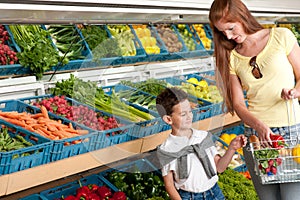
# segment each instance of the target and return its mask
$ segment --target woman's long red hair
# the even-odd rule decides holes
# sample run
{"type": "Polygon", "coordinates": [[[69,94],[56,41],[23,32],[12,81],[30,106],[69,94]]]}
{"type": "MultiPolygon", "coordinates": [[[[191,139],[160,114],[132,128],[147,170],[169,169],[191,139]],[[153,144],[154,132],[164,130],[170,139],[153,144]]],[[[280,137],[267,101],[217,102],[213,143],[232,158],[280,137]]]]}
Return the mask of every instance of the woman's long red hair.
{"type": "Polygon", "coordinates": [[[228,40],[226,36],[214,26],[218,22],[222,19],[222,22],[240,22],[242,25],[246,34],[252,34],[264,28],[261,25],[250,12],[243,2],[240,0],[214,0],[211,6],[209,14],[210,25],[213,31],[214,51],[215,60],[216,66],[216,78],[218,87],[220,90],[224,100],[226,106],[227,112],[234,113],[233,103],[232,98],[231,84],[229,76],[230,76],[230,55],[232,50],[236,47],[237,43],[232,40],[228,40]]]}

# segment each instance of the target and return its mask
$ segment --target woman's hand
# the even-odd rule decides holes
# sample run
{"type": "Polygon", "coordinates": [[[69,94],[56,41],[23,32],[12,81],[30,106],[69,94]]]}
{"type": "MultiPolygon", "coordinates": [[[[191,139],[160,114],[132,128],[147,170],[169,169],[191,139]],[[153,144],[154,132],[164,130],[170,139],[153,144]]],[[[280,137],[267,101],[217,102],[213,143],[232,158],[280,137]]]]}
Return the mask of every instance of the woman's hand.
{"type": "Polygon", "coordinates": [[[274,134],[268,126],[265,125],[258,130],[256,130],[258,134],[258,138],[260,142],[260,145],[263,147],[268,147],[273,144],[272,143],[272,142],[270,138],[270,134],[274,134]]]}
{"type": "Polygon", "coordinates": [[[291,99],[298,98],[299,96],[298,91],[295,89],[289,89],[283,88],[281,92],[281,98],[285,100],[289,100],[291,99]]]}

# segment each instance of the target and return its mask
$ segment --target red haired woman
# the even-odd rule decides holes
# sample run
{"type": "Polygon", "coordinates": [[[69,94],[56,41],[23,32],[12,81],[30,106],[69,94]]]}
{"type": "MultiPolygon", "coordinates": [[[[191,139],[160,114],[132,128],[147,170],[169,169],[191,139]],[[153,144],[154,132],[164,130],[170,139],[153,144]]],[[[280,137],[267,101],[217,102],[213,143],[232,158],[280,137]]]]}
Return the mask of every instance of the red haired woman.
{"type": "MultiPolygon", "coordinates": [[[[209,17],[210,23],[213,30],[214,45],[215,49],[217,83],[223,96],[227,111],[232,114],[236,113],[245,124],[245,135],[249,137],[254,134],[258,137],[263,147],[271,146],[271,135],[280,134],[286,141],[297,138],[300,130],[300,109],[298,99],[300,96],[300,48],[294,35],[289,29],[280,27],[268,29],[263,27],[250,12],[241,0],[214,0],[211,6],[209,17]],[[248,107],[246,106],[243,91],[246,91],[246,95],[248,102],[248,107]]],[[[284,199],[294,200],[299,199],[300,193],[300,183],[261,184],[257,176],[254,171],[254,163],[250,151],[244,151],[247,166],[250,171],[252,179],[259,197],[262,200],[275,200],[284,199]]]]}

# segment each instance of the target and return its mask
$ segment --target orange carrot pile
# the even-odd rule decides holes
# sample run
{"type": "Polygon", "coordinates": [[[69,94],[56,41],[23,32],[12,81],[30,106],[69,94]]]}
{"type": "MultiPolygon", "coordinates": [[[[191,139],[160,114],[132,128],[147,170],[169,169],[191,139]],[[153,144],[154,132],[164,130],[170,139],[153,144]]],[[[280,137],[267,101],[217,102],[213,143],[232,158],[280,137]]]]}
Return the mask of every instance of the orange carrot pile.
{"type": "Polygon", "coordinates": [[[54,120],[49,118],[48,113],[45,107],[43,105],[41,108],[41,113],[32,114],[25,112],[19,113],[15,111],[8,112],[4,112],[0,111],[0,118],[6,121],[15,125],[20,126],[28,130],[29,131],[37,133],[47,138],[54,140],[58,140],[82,135],[88,133],[88,130],[78,130],[74,129],[71,123],[67,125],[62,123],[60,120],[54,120]]]}

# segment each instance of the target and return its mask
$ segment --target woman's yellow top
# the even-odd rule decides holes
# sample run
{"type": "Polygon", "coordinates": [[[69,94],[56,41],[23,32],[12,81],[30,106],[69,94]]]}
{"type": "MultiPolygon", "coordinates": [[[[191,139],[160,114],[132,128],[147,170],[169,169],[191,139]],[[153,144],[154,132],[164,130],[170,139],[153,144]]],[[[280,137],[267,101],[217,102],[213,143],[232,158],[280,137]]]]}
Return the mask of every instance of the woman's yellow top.
{"type": "Polygon", "coordinates": [[[251,57],[248,57],[241,55],[234,50],[232,50],[230,64],[231,64],[230,73],[239,77],[241,81],[242,87],[247,93],[246,95],[248,102],[248,108],[251,113],[270,127],[278,127],[294,125],[295,121],[300,122],[300,107],[297,99],[286,101],[281,98],[281,92],[283,88],[294,88],[295,84],[295,77],[293,72],[293,68],[287,57],[297,41],[293,33],[288,28],[281,28],[272,28],[270,32],[270,36],[266,46],[257,56],[256,61],[263,75],[262,79],[256,79],[252,74],[252,68],[249,64],[251,57]]]}

